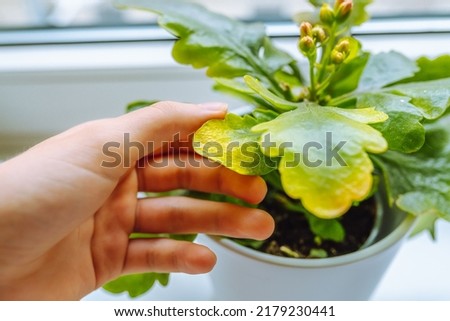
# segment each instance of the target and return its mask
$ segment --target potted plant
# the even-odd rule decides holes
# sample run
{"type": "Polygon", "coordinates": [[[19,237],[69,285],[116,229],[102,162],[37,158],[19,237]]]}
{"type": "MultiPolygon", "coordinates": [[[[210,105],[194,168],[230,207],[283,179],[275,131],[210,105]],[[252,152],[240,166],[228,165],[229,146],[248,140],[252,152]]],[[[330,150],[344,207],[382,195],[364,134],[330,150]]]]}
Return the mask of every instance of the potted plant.
{"type": "MultiPolygon", "coordinates": [[[[298,48],[304,58],[298,61],[274,45],[265,33],[263,25],[242,23],[209,11],[199,5],[179,0],[115,0],[119,7],[148,10],[159,15],[159,24],[177,37],[172,56],[180,63],[207,69],[207,75],[215,79],[215,89],[240,97],[253,107],[243,115],[230,114],[223,120],[211,120],[195,133],[193,145],[196,152],[242,174],[263,176],[270,189],[261,206],[273,215],[277,224],[275,234],[265,242],[211,238],[209,243],[218,254],[218,264],[212,274],[219,299],[314,299],[368,299],[401,242],[415,222],[412,234],[427,230],[434,236],[434,224],[437,219],[450,220],[450,150],[448,146],[450,117],[446,112],[450,104],[450,56],[444,56],[431,60],[424,58],[414,61],[396,52],[372,54],[363,50],[360,43],[351,36],[351,28],[367,20],[366,7],[371,0],[309,0],[315,11],[296,15],[300,20],[298,48]]],[[[143,293],[158,278],[164,285],[167,281],[167,275],[149,274],[122,278],[105,287],[113,292],[128,291],[133,295],[143,293]]],[[[216,195],[202,196],[233,202],[238,200],[216,195]]]]}

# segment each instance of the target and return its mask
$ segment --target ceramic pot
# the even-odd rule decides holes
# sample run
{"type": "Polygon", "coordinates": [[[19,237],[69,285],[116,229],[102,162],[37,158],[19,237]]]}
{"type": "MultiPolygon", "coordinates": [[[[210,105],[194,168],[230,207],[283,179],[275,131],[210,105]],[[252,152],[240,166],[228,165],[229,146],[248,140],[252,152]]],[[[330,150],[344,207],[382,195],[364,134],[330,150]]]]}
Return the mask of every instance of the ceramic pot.
{"type": "Polygon", "coordinates": [[[320,259],[301,259],[280,257],[264,253],[245,247],[225,238],[213,237],[206,237],[206,245],[217,253],[218,261],[210,275],[214,290],[213,300],[270,300],[274,301],[287,300],[368,300],[393,259],[414,222],[413,218],[397,210],[389,208],[384,201],[379,201],[380,220],[376,231],[372,237],[372,243],[355,252],[337,257],[320,259]]]}

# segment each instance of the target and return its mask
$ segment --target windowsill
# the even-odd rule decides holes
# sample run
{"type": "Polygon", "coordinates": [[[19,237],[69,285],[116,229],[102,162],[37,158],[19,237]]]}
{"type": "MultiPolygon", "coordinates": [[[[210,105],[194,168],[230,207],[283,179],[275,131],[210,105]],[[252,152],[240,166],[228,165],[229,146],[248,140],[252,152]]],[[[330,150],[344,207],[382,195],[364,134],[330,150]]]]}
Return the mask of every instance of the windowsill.
{"type": "MultiPolygon", "coordinates": [[[[129,25],[131,26],[107,27],[89,27],[28,29],[8,30],[0,30],[0,46],[52,44],[69,44],[127,42],[134,42],[172,40],[175,38],[164,30],[154,25],[129,25]]],[[[373,19],[367,22],[363,26],[353,28],[353,32],[356,36],[404,34],[450,33],[450,17],[441,17],[413,18],[409,17],[407,18],[383,18],[373,19]]],[[[298,34],[298,27],[293,23],[289,21],[283,21],[279,22],[270,22],[266,24],[268,35],[272,37],[296,37],[298,34]]]]}
{"type": "MultiPolygon", "coordinates": [[[[0,32],[0,73],[11,73],[80,70],[133,69],[167,67],[177,67],[170,54],[174,38],[161,29],[153,27],[132,27],[121,29],[63,30],[41,31],[14,31],[0,32]]],[[[394,50],[404,53],[413,58],[424,55],[433,56],[450,52],[450,18],[439,18],[424,20],[376,20],[366,24],[363,28],[355,28],[355,34],[362,42],[365,49],[374,52],[394,50]]],[[[282,23],[267,25],[268,34],[275,37],[275,42],[294,56],[298,57],[295,43],[298,33],[298,28],[293,24],[282,23]]]]}
{"type": "MultiPolygon", "coordinates": [[[[172,41],[52,45],[6,46],[0,48],[0,155],[6,138],[11,144],[17,137],[34,140],[52,135],[85,121],[122,114],[127,103],[136,99],[176,100],[193,102],[214,101],[224,101],[229,103],[231,109],[240,106],[241,102],[211,90],[212,80],[206,77],[203,70],[194,70],[188,66],[176,65],[171,56],[172,41]]],[[[450,33],[422,35],[361,35],[360,39],[365,49],[374,52],[393,50],[401,52],[413,58],[424,55],[432,57],[450,52],[450,33]]],[[[296,57],[300,57],[296,50],[296,37],[275,38],[276,44],[296,57]]]]}

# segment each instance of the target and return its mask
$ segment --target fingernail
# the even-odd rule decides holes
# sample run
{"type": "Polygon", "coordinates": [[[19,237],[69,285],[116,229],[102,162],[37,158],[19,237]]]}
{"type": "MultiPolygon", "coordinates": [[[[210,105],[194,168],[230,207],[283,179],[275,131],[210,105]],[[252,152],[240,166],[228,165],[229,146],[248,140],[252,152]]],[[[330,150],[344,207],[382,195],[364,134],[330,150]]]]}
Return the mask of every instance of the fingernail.
{"type": "Polygon", "coordinates": [[[226,103],[218,102],[209,102],[205,103],[199,104],[199,106],[206,110],[217,112],[219,111],[226,112],[228,108],[228,106],[226,103]]]}

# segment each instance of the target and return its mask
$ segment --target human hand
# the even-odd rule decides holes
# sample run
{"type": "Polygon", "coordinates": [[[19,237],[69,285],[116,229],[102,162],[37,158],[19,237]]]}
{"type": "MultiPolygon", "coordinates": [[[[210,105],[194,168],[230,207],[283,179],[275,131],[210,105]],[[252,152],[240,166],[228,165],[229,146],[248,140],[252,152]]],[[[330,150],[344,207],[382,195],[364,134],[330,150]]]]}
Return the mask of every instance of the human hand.
{"type": "Polygon", "coordinates": [[[221,166],[210,167],[206,160],[197,155],[182,153],[178,155],[164,153],[163,142],[171,142],[177,133],[183,141],[207,120],[224,117],[227,107],[218,104],[190,105],[171,102],[164,102],[120,117],[89,122],[78,126],[45,141],[22,154],[0,165],[0,299],[58,300],[79,299],[109,281],[121,275],[142,272],[184,272],[194,274],[208,272],[215,265],[215,255],[203,245],[167,239],[129,239],[132,232],[151,233],[206,233],[245,238],[264,239],[272,233],[274,225],[272,218],[263,211],[230,204],[178,197],[138,199],[137,192],[158,192],[176,189],[187,189],[232,195],[251,203],[261,202],[266,192],[264,181],[258,177],[241,176],[221,166]],[[107,142],[123,142],[125,133],[129,133],[130,141],[142,143],[143,150],[134,149],[126,150],[122,144],[116,151],[121,158],[120,166],[100,166],[110,160],[102,150],[107,142]],[[148,162],[143,162],[141,151],[150,156],[148,162]],[[164,160],[168,166],[155,166],[164,160]],[[126,161],[130,161],[131,167],[124,166],[126,161]],[[186,166],[178,166],[180,159],[186,166]]]}

